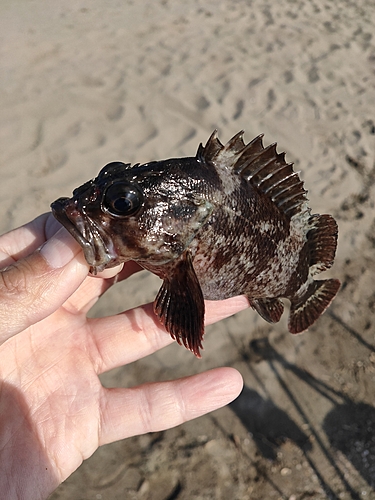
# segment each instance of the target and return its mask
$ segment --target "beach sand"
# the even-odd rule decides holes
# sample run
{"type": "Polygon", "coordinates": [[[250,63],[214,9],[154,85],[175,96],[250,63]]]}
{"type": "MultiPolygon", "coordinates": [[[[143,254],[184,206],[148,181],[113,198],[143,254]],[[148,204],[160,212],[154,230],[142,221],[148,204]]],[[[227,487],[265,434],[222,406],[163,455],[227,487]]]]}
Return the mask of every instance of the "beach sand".
{"type": "MultiPolygon", "coordinates": [[[[286,315],[272,327],[250,309],[207,329],[202,360],[175,344],[148,358],[103,375],[105,386],[128,386],[178,377],[225,365],[238,368],[246,381],[242,395],[230,406],[172,430],[136,437],[102,447],[50,496],[51,500],[82,499],[190,500],[195,499],[272,499],[375,498],[375,355],[374,351],[375,273],[375,5],[372,1],[283,0],[279,2],[247,1],[85,1],[43,2],[39,0],[2,1],[0,5],[0,182],[1,234],[49,210],[49,204],[59,196],[69,196],[74,188],[94,176],[109,161],[140,162],[173,157],[194,155],[200,141],[204,143],[216,127],[223,142],[244,128],[246,141],[263,132],[265,145],[276,141],[306,182],[313,213],[331,213],[339,223],[339,245],[335,265],[325,276],[340,278],[343,287],[331,307],[308,332],[293,337],[286,329],[286,315]]],[[[153,300],[160,281],[144,271],[111,289],[95,306],[92,315],[109,315],[153,300]]]]}

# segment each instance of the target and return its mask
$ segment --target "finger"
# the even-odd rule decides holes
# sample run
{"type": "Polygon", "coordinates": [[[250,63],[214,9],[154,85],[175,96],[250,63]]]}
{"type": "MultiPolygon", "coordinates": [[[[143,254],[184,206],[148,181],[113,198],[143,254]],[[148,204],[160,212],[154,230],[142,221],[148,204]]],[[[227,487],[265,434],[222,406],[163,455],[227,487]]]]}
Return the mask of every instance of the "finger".
{"type": "Polygon", "coordinates": [[[205,315],[205,324],[209,325],[216,322],[226,318],[249,307],[248,299],[244,296],[239,296],[228,299],[219,301],[205,301],[206,310],[205,315]]]}
{"type": "MultiPolygon", "coordinates": [[[[173,341],[154,313],[152,303],[133,309],[119,315],[105,318],[97,318],[89,320],[97,353],[98,365],[98,374],[118,366],[124,365],[146,356],[168,345],[173,341]]],[[[248,307],[248,302],[244,295],[221,301],[206,301],[206,308],[205,323],[209,324],[234,314],[248,307]]]]}
{"type": "Polygon", "coordinates": [[[120,274],[124,266],[123,262],[120,264],[115,266],[104,270],[100,272],[92,277],[96,277],[104,279],[108,279],[113,278],[117,275],[120,274]]]}
{"type": "Polygon", "coordinates": [[[134,262],[130,261],[114,268],[106,270],[95,276],[89,275],[79,288],[67,301],[64,305],[66,307],[71,311],[78,312],[87,313],[100,297],[103,294],[113,285],[116,283],[126,279],[133,274],[143,269],[134,262]],[[116,274],[111,277],[112,273],[116,274]]]}
{"type": "Polygon", "coordinates": [[[33,252],[46,241],[45,227],[48,219],[51,215],[49,212],[41,215],[32,221],[20,227],[5,234],[0,237],[0,267],[5,267],[26,256],[33,252]]]}
{"type": "Polygon", "coordinates": [[[106,269],[93,277],[108,279],[117,276],[115,282],[118,282],[128,278],[135,273],[143,270],[143,268],[133,261],[129,261],[118,265],[112,268],[106,269]]]}
{"type": "Polygon", "coordinates": [[[25,329],[31,325],[43,319],[52,313],[65,302],[70,295],[76,290],[88,274],[88,266],[85,261],[80,247],[63,227],[61,230],[38,250],[1,271],[0,276],[0,299],[2,306],[0,310],[0,338],[1,342],[25,329]]]}
{"type": "Polygon", "coordinates": [[[105,389],[103,399],[101,403],[101,433],[99,437],[100,445],[144,433],[165,430],[213,411],[229,403],[239,395],[243,386],[242,377],[237,370],[230,368],[219,368],[207,372],[173,381],[148,384],[129,389],[105,389]]]}

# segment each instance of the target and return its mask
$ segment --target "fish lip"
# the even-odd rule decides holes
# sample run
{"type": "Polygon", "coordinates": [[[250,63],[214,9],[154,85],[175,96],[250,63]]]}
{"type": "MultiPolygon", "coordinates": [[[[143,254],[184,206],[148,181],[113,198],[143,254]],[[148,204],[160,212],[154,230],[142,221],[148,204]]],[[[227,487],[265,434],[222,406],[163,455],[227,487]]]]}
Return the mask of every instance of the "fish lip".
{"type": "Polygon", "coordinates": [[[52,203],[51,206],[52,213],[56,219],[60,222],[77,241],[84,249],[87,245],[91,246],[89,242],[81,233],[67,215],[65,208],[66,203],[63,203],[69,201],[69,198],[60,198],[52,203]]]}
{"type": "Polygon", "coordinates": [[[99,228],[82,210],[78,208],[74,199],[66,198],[59,198],[51,204],[51,209],[54,216],[68,231],[82,247],[86,261],[90,266],[90,271],[95,274],[109,267],[113,267],[118,263],[111,239],[104,233],[99,228]]]}

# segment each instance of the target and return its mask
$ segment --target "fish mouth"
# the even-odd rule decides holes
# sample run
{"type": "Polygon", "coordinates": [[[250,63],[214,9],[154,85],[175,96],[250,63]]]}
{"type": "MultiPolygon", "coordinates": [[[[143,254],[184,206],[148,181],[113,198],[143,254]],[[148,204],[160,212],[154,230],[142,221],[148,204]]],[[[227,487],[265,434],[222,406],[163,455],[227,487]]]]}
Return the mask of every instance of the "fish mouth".
{"type": "Polygon", "coordinates": [[[68,231],[82,247],[86,261],[90,266],[90,273],[95,274],[109,267],[113,267],[119,263],[118,256],[113,244],[112,239],[79,208],[76,201],[70,198],[59,198],[51,204],[51,209],[54,216],[68,231]]]}

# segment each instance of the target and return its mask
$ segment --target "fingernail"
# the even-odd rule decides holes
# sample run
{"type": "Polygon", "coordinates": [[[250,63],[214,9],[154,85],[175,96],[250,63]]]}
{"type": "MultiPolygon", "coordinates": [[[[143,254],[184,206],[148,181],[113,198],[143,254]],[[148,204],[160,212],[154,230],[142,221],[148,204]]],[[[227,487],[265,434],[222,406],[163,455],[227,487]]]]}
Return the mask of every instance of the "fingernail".
{"type": "Polygon", "coordinates": [[[112,278],[118,275],[122,270],[124,266],[124,264],[122,263],[116,266],[97,273],[96,277],[107,279],[112,278]]]}
{"type": "Polygon", "coordinates": [[[80,250],[81,248],[71,235],[67,232],[65,228],[61,228],[56,234],[40,247],[40,253],[47,262],[51,268],[60,268],[69,263],[80,250]]]}

